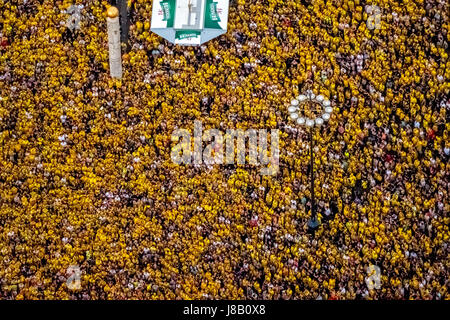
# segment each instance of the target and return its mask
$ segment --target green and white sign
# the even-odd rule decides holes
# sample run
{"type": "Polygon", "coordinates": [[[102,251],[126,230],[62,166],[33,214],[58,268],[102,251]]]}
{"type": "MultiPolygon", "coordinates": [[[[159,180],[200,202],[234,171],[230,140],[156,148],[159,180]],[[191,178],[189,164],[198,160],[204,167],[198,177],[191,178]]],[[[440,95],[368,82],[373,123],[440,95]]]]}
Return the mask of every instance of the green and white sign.
{"type": "Polygon", "coordinates": [[[229,0],[153,0],[153,6],[151,26],[151,31],[175,44],[186,45],[200,45],[227,32],[229,0]]]}

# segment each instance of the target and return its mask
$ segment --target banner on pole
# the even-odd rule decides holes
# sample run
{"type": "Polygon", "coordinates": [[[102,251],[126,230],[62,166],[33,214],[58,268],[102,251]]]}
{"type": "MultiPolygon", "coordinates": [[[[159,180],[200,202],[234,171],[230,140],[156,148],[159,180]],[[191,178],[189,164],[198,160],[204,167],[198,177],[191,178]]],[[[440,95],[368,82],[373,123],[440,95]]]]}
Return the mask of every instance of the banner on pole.
{"type": "Polygon", "coordinates": [[[229,0],[154,0],[152,13],[151,30],[160,36],[175,44],[186,45],[200,45],[227,32],[229,0]]]}

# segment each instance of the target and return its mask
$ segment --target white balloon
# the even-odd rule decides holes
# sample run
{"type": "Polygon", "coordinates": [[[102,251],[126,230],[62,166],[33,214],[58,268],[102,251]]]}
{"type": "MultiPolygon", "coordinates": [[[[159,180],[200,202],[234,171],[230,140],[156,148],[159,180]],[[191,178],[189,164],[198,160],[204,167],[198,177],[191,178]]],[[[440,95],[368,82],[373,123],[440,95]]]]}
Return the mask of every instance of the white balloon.
{"type": "Polygon", "coordinates": [[[291,113],[295,112],[295,110],[296,112],[298,108],[294,106],[290,106],[289,108],[288,106],[288,111],[291,113]]]}
{"type": "Polygon", "coordinates": [[[328,113],[324,113],[322,116],[322,118],[326,121],[330,119],[330,114],[328,113]]]}
{"type": "Polygon", "coordinates": [[[315,123],[318,125],[322,125],[324,122],[324,120],[320,117],[319,117],[315,119],[315,123]]]}
{"type": "Polygon", "coordinates": [[[302,117],[301,117],[297,119],[297,124],[302,125],[305,123],[305,119],[302,117]]]}
{"type": "Polygon", "coordinates": [[[310,119],[308,119],[306,120],[306,124],[308,127],[312,127],[314,125],[314,121],[310,119]]]}
{"type": "Polygon", "coordinates": [[[321,102],[324,100],[324,96],[323,95],[319,95],[316,97],[316,101],[321,102]]]}
{"type": "Polygon", "coordinates": [[[292,117],[290,118],[294,120],[298,118],[300,116],[296,113],[291,113],[290,117],[292,117]]]}
{"type": "Polygon", "coordinates": [[[291,105],[296,106],[299,104],[299,101],[295,99],[291,101],[291,105]]]}
{"type": "Polygon", "coordinates": [[[333,110],[333,108],[331,107],[326,107],[325,110],[326,113],[331,113],[333,110]]]}
{"type": "Polygon", "coordinates": [[[322,103],[323,106],[327,107],[331,105],[331,102],[328,100],[324,100],[322,103]]]}
{"type": "Polygon", "coordinates": [[[304,95],[299,95],[297,98],[297,100],[301,102],[307,99],[308,98],[304,95]]]}

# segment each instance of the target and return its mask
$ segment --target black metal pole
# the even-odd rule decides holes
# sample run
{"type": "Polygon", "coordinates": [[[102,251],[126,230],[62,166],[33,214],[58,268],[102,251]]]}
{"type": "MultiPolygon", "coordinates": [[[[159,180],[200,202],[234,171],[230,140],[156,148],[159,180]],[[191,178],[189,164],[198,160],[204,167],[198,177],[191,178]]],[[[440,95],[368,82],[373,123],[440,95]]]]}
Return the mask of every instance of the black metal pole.
{"type": "Polygon", "coordinates": [[[314,146],[313,131],[313,127],[311,127],[310,130],[310,159],[311,181],[311,217],[309,221],[308,222],[308,226],[313,232],[320,224],[317,218],[316,211],[315,195],[314,190],[314,157],[313,152],[314,146]]]}
{"type": "Polygon", "coordinates": [[[314,190],[314,161],[313,150],[314,146],[313,135],[313,127],[311,127],[310,130],[310,160],[311,180],[311,220],[314,221],[316,220],[315,195],[314,190]]]}
{"type": "Polygon", "coordinates": [[[119,3],[118,3],[120,15],[121,33],[121,42],[125,44],[126,46],[126,51],[128,51],[128,44],[129,24],[128,6],[126,0],[118,0],[119,3]]]}

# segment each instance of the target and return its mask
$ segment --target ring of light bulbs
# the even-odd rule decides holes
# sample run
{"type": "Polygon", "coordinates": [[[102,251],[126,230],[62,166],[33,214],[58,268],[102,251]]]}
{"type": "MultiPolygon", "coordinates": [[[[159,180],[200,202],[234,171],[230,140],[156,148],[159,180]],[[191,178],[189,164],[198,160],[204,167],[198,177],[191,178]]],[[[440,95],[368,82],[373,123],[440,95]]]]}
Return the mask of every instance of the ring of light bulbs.
{"type": "Polygon", "coordinates": [[[322,95],[316,95],[309,90],[306,94],[302,94],[297,97],[291,101],[291,105],[287,108],[290,114],[290,118],[300,125],[305,125],[309,127],[313,127],[315,125],[319,126],[330,119],[333,109],[331,106],[331,102],[322,95]],[[323,107],[324,111],[321,115],[313,119],[306,117],[300,117],[298,112],[299,110],[299,105],[304,103],[308,101],[320,104],[323,107]]]}

